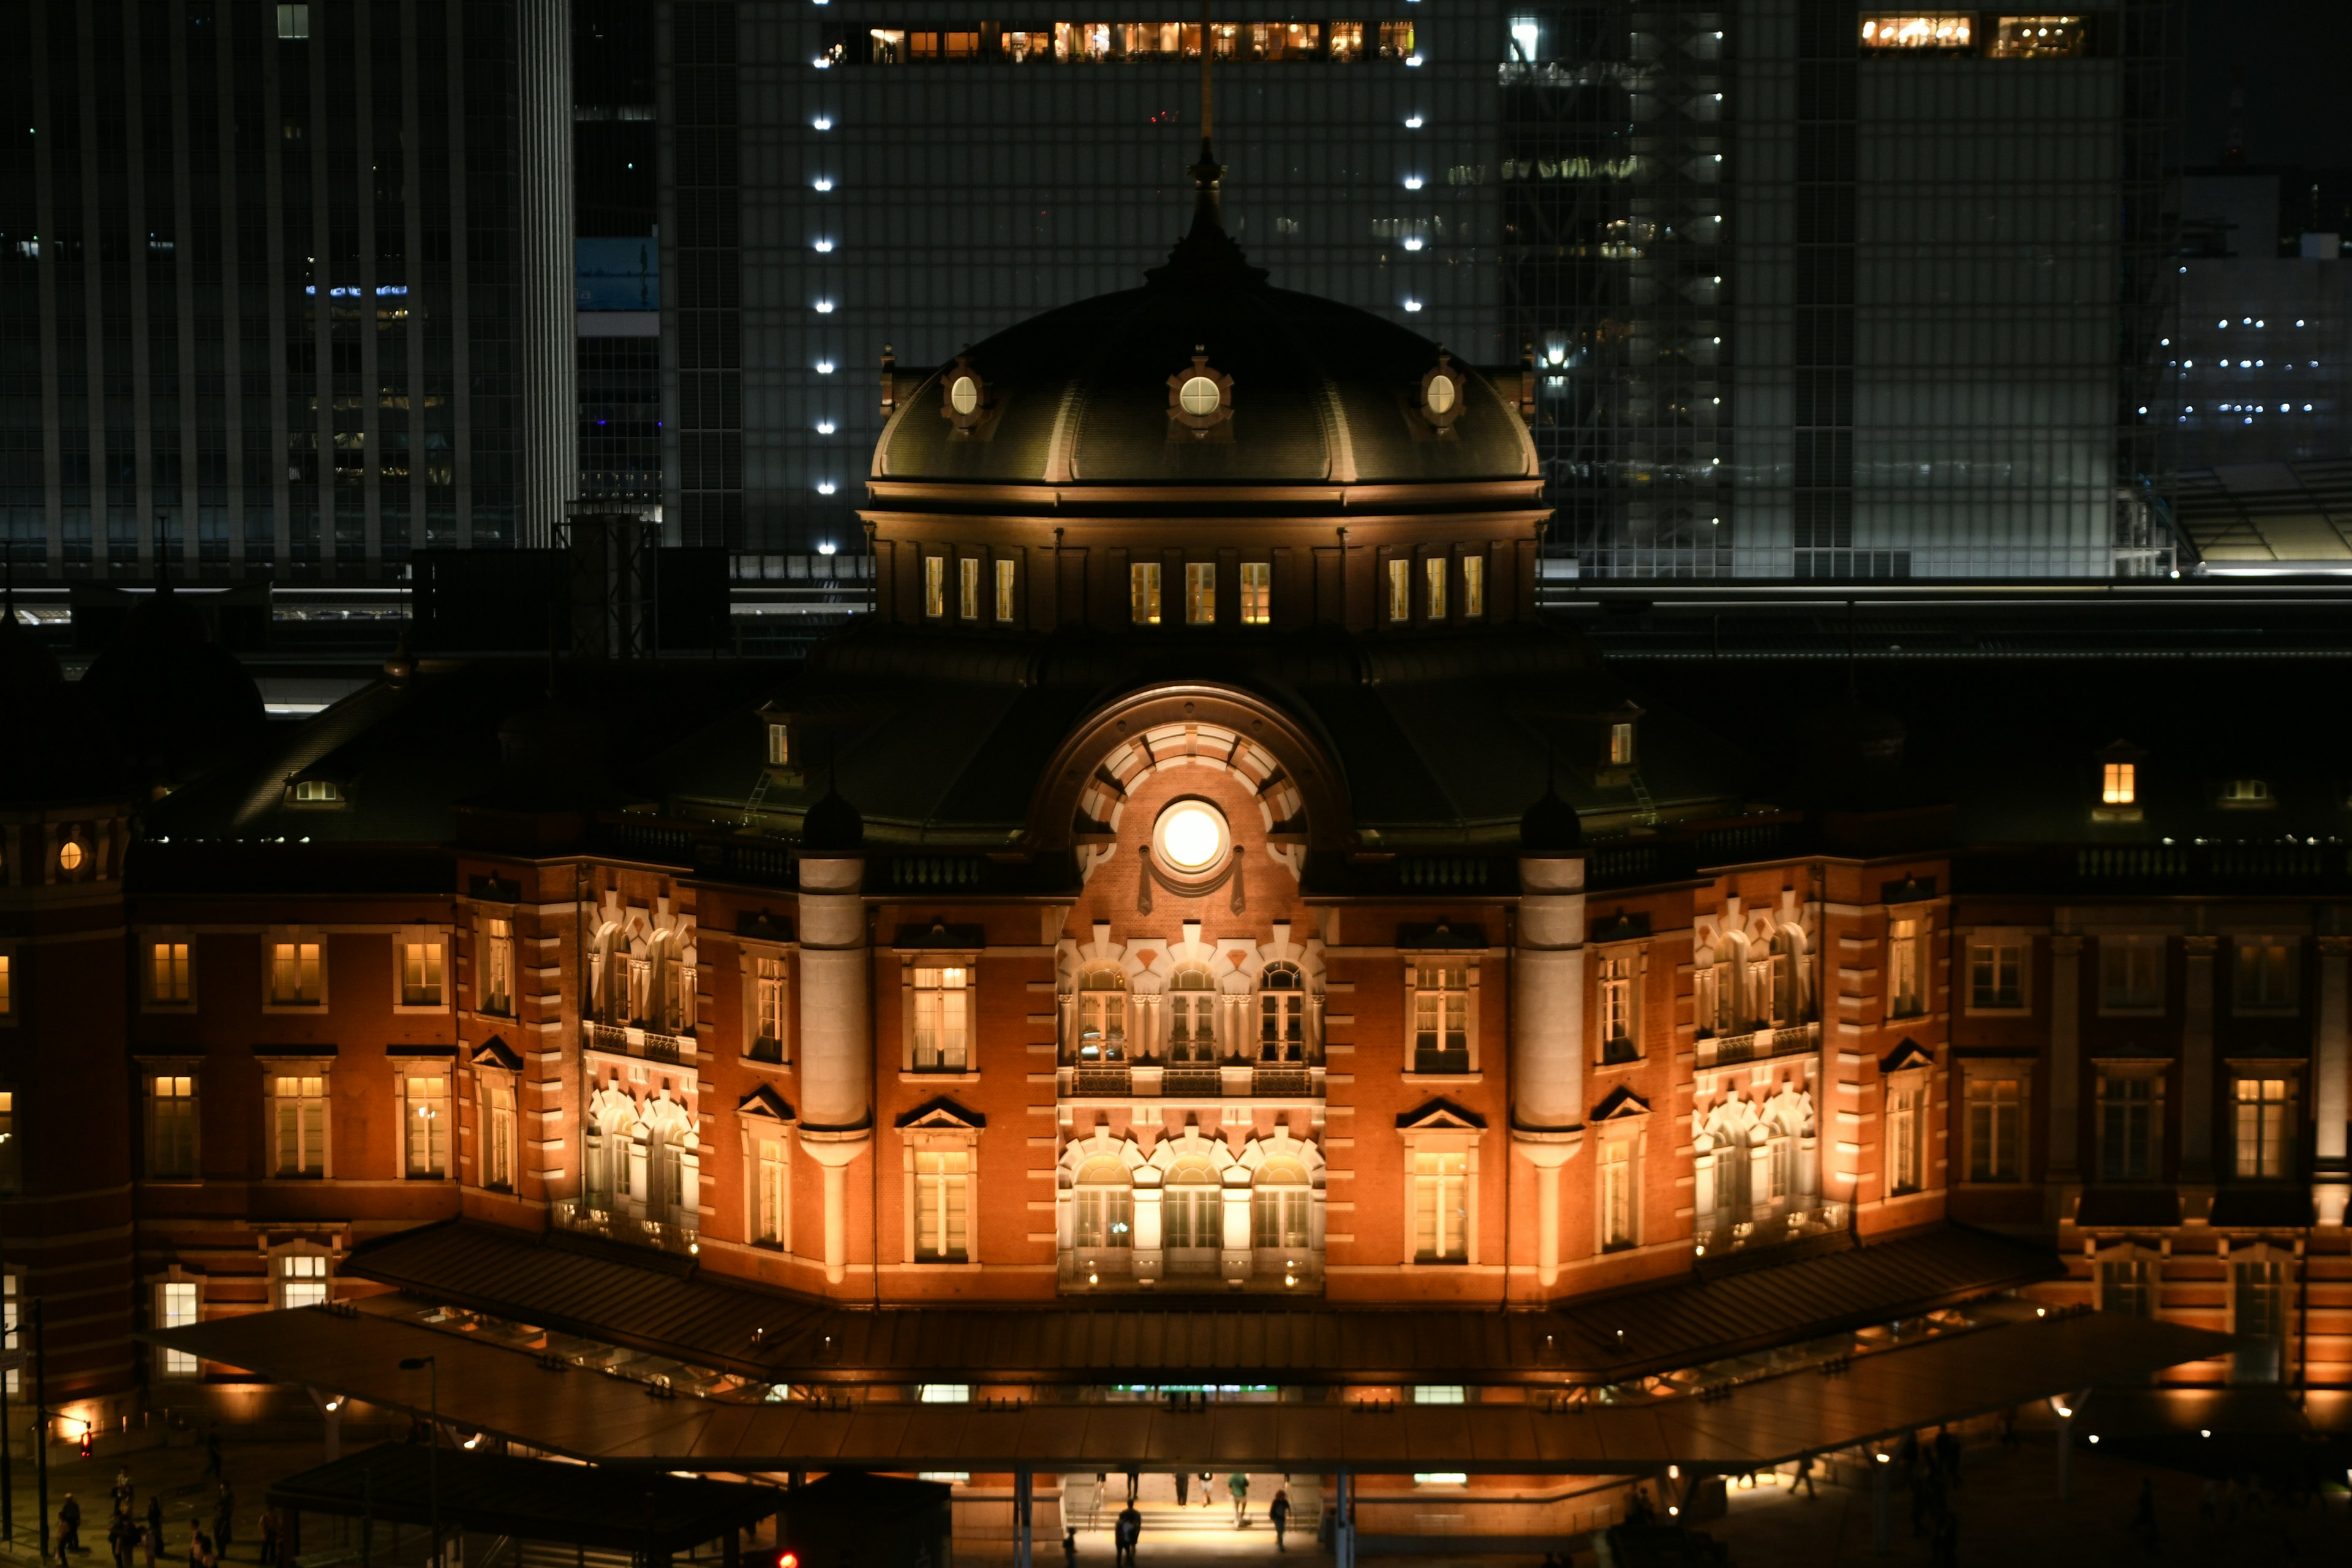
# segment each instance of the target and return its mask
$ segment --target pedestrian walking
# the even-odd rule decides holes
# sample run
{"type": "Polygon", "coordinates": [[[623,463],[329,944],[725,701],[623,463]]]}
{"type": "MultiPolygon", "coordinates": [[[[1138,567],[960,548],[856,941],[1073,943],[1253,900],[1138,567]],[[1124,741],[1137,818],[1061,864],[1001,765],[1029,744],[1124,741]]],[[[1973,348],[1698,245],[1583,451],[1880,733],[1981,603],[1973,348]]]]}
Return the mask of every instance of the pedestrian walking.
{"type": "Polygon", "coordinates": [[[1122,1508],[1116,1519],[1114,1535],[1116,1568],[1135,1568],[1137,1545],[1141,1525],[1141,1515],[1132,1500],[1122,1508]]]}
{"type": "Polygon", "coordinates": [[[1075,1527],[1067,1527],[1066,1531],[1063,1544],[1066,1568],[1076,1568],[1078,1555],[1075,1527]]]}
{"type": "Polygon", "coordinates": [[[143,1555],[143,1568],[158,1568],[158,1555],[160,1548],[159,1531],[142,1526],[139,1532],[139,1538],[143,1555]]]}
{"type": "Polygon", "coordinates": [[[275,1568],[279,1561],[279,1525],[277,1509],[271,1507],[265,1509],[260,1521],[261,1534],[258,1561],[263,1568],[275,1568]]]}
{"type": "Polygon", "coordinates": [[[1809,1499],[1817,1497],[1812,1473],[1814,1465],[1813,1457],[1809,1454],[1799,1457],[1797,1462],[1796,1476],[1790,1489],[1792,1496],[1801,1486],[1809,1499]]]}
{"type": "Polygon", "coordinates": [[[1190,1472],[1177,1472],[1174,1477],[1175,1495],[1177,1502],[1180,1508],[1187,1505],[1190,1479],[1190,1472]]]}
{"type": "Polygon", "coordinates": [[[61,1561],[67,1550],[79,1552],[83,1550],[79,1535],[81,1510],[73,1494],[67,1493],[59,1510],[60,1531],[59,1549],[61,1561]]]}
{"type": "Polygon", "coordinates": [[[113,1488],[113,1494],[118,1510],[128,1513],[132,1509],[133,1487],[126,1467],[119,1467],[113,1488]]]}
{"type": "Polygon", "coordinates": [[[1285,1552],[1285,1534],[1291,1510],[1286,1489],[1278,1488],[1269,1505],[1268,1517],[1276,1534],[1277,1552],[1285,1552]]]}
{"type": "Polygon", "coordinates": [[[163,1551],[164,1518],[163,1506],[159,1495],[152,1497],[147,1513],[147,1525],[153,1551],[159,1552],[163,1551]]]}
{"type": "Polygon", "coordinates": [[[1213,1505],[1214,1487],[1213,1472],[1202,1472],[1199,1477],[1202,1492],[1202,1505],[1205,1510],[1213,1505]]]}
{"type": "Polygon", "coordinates": [[[110,1557],[116,1568],[130,1568],[130,1538],[131,1527],[127,1514],[118,1508],[110,1522],[107,1540],[110,1557]]]}
{"type": "Polygon", "coordinates": [[[1234,1472],[1227,1478],[1227,1488],[1234,1507],[1234,1522],[1237,1529],[1245,1526],[1249,1483],[1246,1475],[1234,1472]]]}
{"type": "Polygon", "coordinates": [[[228,1554],[232,1545],[235,1502],[234,1496],[228,1485],[225,1481],[220,1485],[215,1508],[214,1532],[218,1554],[225,1557],[228,1554]]]}

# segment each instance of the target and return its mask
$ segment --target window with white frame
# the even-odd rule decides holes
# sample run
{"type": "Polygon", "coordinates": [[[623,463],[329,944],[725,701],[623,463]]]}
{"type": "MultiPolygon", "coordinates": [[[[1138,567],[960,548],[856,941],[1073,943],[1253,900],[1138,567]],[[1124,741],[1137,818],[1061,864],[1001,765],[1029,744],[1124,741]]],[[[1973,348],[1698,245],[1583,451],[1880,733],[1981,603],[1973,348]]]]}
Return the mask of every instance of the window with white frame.
{"type": "Polygon", "coordinates": [[[912,971],[913,1025],[912,1064],[915,1070],[964,1072],[970,1068],[971,1005],[970,969],[961,965],[916,965],[912,971]]]}
{"type": "Polygon", "coordinates": [[[331,1280],[328,1257],[319,1254],[281,1253],[276,1260],[275,1281],[280,1308],[289,1309],[322,1305],[330,1300],[331,1280]]]}
{"type": "Polygon", "coordinates": [[[788,722],[772,720],[766,726],[768,742],[767,763],[773,766],[789,766],[792,761],[791,733],[788,722]]]}
{"type": "Polygon", "coordinates": [[[919,1385],[919,1402],[925,1404],[964,1404],[971,1402],[971,1386],[967,1384],[926,1384],[919,1385]]]}
{"type": "Polygon", "coordinates": [[[1612,721],[1609,727],[1608,748],[1608,762],[1614,766],[1631,766],[1634,760],[1634,724],[1631,721],[1612,721]]]}
{"type": "Polygon", "coordinates": [[[1199,626],[1213,624],[1216,618],[1216,565],[1213,563],[1187,563],[1184,568],[1185,588],[1185,618],[1188,625],[1199,626]]]}
{"type": "Polygon", "coordinates": [[[1463,614],[1465,618],[1475,619],[1483,617],[1484,558],[1476,555],[1465,556],[1462,562],[1463,591],[1463,614]]]}
{"type": "Polygon", "coordinates": [[[1611,1252],[1637,1245],[1634,1168],[1634,1141],[1630,1138],[1603,1139],[1597,1152],[1600,1249],[1611,1252]]]}
{"type": "Polygon", "coordinates": [[[2099,1177],[2105,1182],[2144,1182],[2155,1179],[2158,1172],[2161,1105],[2161,1079],[2152,1070],[2101,1069],[2096,1079],[2099,1177]]]}
{"type": "Polygon", "coordinates": [[[1424,558],[1425,593],[1424,596],[1427,617],[1433,622],[1444,620],[1447,611],[1448,561],[1442,557],[1424,558]]]}
{"type": "Polygon", "coordinates": [[[148,944],[148,962],[146,965],[147,1000],[152,1006],[184,1006],[193,1000],[193,981],[191,963],[192,944],[183,937],[152,940],[148,944]]]}
{"type": "Polygon", "coordinates": [[[1252,1238],[1254,1247],[1274,1249],[1304,1249],[1311,1244],[1311,1184],[1306,1169],[1294,1160],[1267,1160],[1254,1175],[1251,1193],[1252,1238]]]}
{"type": "Polygon", "coordinates": [[[1106,965],[1088,970],[1082,978],[1077,999],[1077,1057],[1081,1066],[1126,1061],[1127,988],[1125,974],[1116,966],[1106,965]]]}
{"type": "Polygon", "coordinates": [[[516,1096],[514,1085],[506,1079],[478,1073],[483,1079],[483,1152],[482,1183],[486,1187],[510,1191],[515,1184],[516,1096]]]}
{"type": "Polygon", "coordinates": [[[2158,936],[2117,935],[2098,938],[2101,1009],[2109,1012],[2154,1012],[2163,1008],[2165,939],[2158,936]]]}
{"type": "Polygon", "coordinates": [[[1012,559],[999,559],[993,562],[994,618],[1000,624],[1010,624],[1016,619],[1016,563],[1012,559]]]}
{"type": "Polygon", "coordinates": [[[446,1176],[449,1130],[448,1079],[445,1075],[407,1075],[403,1080],[404,1174],[411,1179],[440,1179],[446,1176]]]}
{"type": "Polygon", "coordinates": [[[945,580],[947,562],[945,557],[934,554],[924,557],[924,612],[927,617],[940,618],[945,616],[945,580]]]}
{"type": "Polygon", "coordinates": [[[1460,1152],[1416,1152],[1412,1158],[1413,1260],[1422,1263],[1464,1262],[1467,1256],[1467,1155],[1460,1152]]]}
{"type": "Polygon", "coordinates": [[[1890,1196],[1917,1192],[1925,1185],[1925,1113],[1927,1091],[1923,1073],[1897,1073],[1888,1085],[1885,1100],[1886,1179],[1890,1196]]]}
{"type": "Polygon", "coordinates": [[[194,1076],[185,1073],[153,1073],[148,1079],[149,1177],[156,1179],[188,1179],[197,1175],[197,1108],[194,1076]]]}
{"type": "Polygon", "coordinates": [[[1412,970],[1412,1071],[1423,1073],[1466,1073],[1470,1068],[1468,1043],[1469,1007],[1467,966],[1456,960],[1416,963],[1412,970]]]}
{"type": "Polygon", "coordinates": [[[2247,1075],[2235,1078],[2233,1098],[2235,1174],[2246,1179],[2282,1179],[2294,1174],[2296,1109],[2296,1081],[2285,1075],[2247,1075]]]}
{"type": "MultiPolygon", "coordinates": [[[[156,1319],[159,1329],[169,1330],[194,1326],[200,1319],[199,1286],[194,1280],[166,1280],[157,1287],[156,1319]]],[[[200,1372],[199,1359],[187,1352],[165,1348],[159,1354],[159,1370],[163,1375],[174,1378],[194,1377],[200,1372]]]]}
{"type": "Polygon", "coordinates": [[[784,1059],[788,1015],[786,1009],[787,989],[786,962],[782,955],[755,957],[751,963],[751,1058],[779,1064],[784,1059]]]}
{"type": "Polygon", "coordinates": [[[505,1016],[513,1016],[514,946],[512,921],[504,918],[487,918],[482,924],[482,967],[478,985],[478,1006],[481,1012],[505,1016]]]}
{"type": "Polygon", "coordinates": [[[444,944],[438,936],[404,937],[398,943],[400,965],[400,1005],[408,1007],[439,1007],[443,1001],[444,944]]]}
{"type": "Polygon", "coordinates": [[[1169,1059],[1175,1064],[1204,1064],[1216,1059],[1215,1016],[1218,997],[1213,981],[1206,967],[1195,963],[1179,966],[1170,982],[1166,995],[1169,1059]]]}
{"type": "Polygon", "coordinates": [[[1265,1063],[1300,1063],[1304,1061],[1304,1005],[1306,995],[1303,975],[1297,966],[1284,962],[1265,964],[1259,978],[1259,1060],[1265,1063]]]}
{"type": "Polygon", "coordinates": [[[1970,1071],[1964,1081],[1968,1179],[1973,1183],[2014,1183],[2023,1180],[2023,1132],[2022,1079],[2013,1072],[2003,1073],[1970,1071]]]}
{"type": "Polygon", "coordinates": [[[2294,948],[2287,939],[2265,936],[2235,938],[2235,1004],[2237,1011],[2273,1013],[2291,1012],[2296,1005],[2294,948]]]}
{"type": "Polygon", "coordinates": [[[1629,951],[1601,956],[1598,963],[1596,1018],[1602,1062],[1611,1064],[1634,1061],[1639,1055],[1635,1028],[1635,958],[1629,951]]]}
{"type": "Polygon", "coordinates": [[[967,1152],[949,1151],[917,1151],[914,1154],[915,1258],[919,1262],[963,1262],[969,1258],[968,1226],[971,1157],[967,1152]]]}
{"type": "Polygon", "coordinates": [[[1411,617],[1411,595],[1410,564],[1406,560],[1393,559],[1386,563],[1388,587],[1388,621],[1397,624],[1407,623],[1411,617]]]}
{"type": "Polygon", "coordinates": [[[1156,626],[1161,623],[1161,565],[1157,563],[1137,563],[1129,567],[1130,624],[1140,626],[1156,626]]]}
{"type": "Polygon", "coordinates": [[[1220,1248],[1223,1242],[1222,1189],[1216,1172],[1204,1161],[1195,1158],[1178,1161],[1168,1172],[1163,1182],[1161,1239],[1163,1248],[1171,1251],[1220,1248]]]}
{"type": "Polygon", "coordinates": [[[269,1117],[272,1173],[280,1178],[312,1178],[324,1176],[328,1132],[326,1079],[322,1074],[283,1074],[269,1077],[269,1117]]]}
{"type": "Polygon", "coordinates": [[[2136,1254],[2098,1260],[2098,1310],[2139,1318],[2153,1318],[2156,1305],[2156,1281],[2153,1259],[2136,1254]]]}
{"type": "Polygon", "coordinates": [[[1245,626],[1264,626],[1271,623],[1271,563],[1265,562],[1244,562],[1240,563],[1240,622],[1245,626]]]}
{"type": "Polygon", "coordinates": [[[2111,806],[2134,805],[2137,801],[2137,764],[2130,762],[2108,762],[2102,764],[2101,804],[2111,806]]]}
{"type": "Polygon", "coordinates": [[[752,1238],[757,1245],[783,1247],[787,1223],[786,1149],[782,1138],[763,1137],[756,1140],[753,1157],[752,1238]]]}
{"type": "Polygon", "coordinates": [[[1969,1005],[1975,1011],[2017,1010],[2024,1007],[2023,975],[2023,939],[2015,935],[1979,933],[1971,936],[1968,947],[1969,1005]]]}
{"type": "Polygon", "coordinates": [[[268,945],[268,1003],[274,1006],[318,1006],[323,998],[322,943],[316,940],[272,941],[268,945]]]}
{"type": "Polygon", "coordinates": [[[1925,921],[1908,918],[1890,921],[1888,942],[1888,1005],[1890,1016],[1913,1016],[1926,1012],[1926,990],[1924,981],[1925,921]]]}
{"type": "Polygon", "coordinates": [[[1079,1248],[1122,1248],[1133,1246],[1133,1192],[1128,1172],[1119,1160],[1105,1157],[1087,1161],[1076,1173],[1073,1191],[1072,1241],[1079,1248]]]}
{"type": "Polygon", "coordinates": [[[960,619],[975,622],[981,618],[982,583],[982,563],[978,558],[967,556],[958,560],[960,619]]]}

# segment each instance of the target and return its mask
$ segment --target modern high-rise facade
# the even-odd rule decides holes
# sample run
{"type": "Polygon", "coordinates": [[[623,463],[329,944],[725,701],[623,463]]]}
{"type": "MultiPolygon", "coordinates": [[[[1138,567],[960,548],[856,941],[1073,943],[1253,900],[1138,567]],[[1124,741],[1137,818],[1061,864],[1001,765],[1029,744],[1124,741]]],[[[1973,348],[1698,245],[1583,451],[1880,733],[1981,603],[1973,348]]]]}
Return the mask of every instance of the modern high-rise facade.
{"type": "Polygon", "coordinates": [[[558,0],[341,0],[288,5],[242,0],[44,0],[0,11],[0,79],[15,109],[0,177],[0,310],[5,312],[0,519],[15,561],[67,576],[150,578],[163,566],[191,576],[362,580],[383,576],[416,548],[523,543],[546,536],[573,486],[570,403],[569,195],[543,148],[564,117],[563,10],[558,0]]]}

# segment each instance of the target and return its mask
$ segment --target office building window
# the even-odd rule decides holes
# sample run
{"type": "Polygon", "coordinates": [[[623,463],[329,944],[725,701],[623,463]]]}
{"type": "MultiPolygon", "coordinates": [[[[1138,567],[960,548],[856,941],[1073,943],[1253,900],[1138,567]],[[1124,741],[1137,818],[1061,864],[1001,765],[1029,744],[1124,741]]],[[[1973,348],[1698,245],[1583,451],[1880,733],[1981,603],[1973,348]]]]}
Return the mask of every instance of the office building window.
{"type": "Polygon", "coordinates": [[[915,1258],[919,1262],[962,1262],[968,1258],[969,1154],[956,1152],[919,1152],[915,1153],[915,1258]]]}
{"type": "Polygon", "coordinates": [[[1926,1088],[1923,1084],[1904,1075],[1887,1089],[1885,1102],[1887,1179],[1890,1196],[1917,1192],[1924,1186],[1926,1088]]]}
{"type": "Polygon", "coordinates": [[[924,575],[925,616],[931,618],[942,618],[945,615],[945,592],[946,557],[929,554],[924,558],[924,575]]]}
{"type": "Polygon", "coordinates": [[[1462,563],[1462,613],[1465,618],[1475,619],[1483,617],[1484,557],[1473,555],[1464,557],[1462,563]]]}
{"type": "Polygon", "coordinates": [[[2015,1183],[2023,1179],[2023,1127],[2021,1079],[1973,1074],[1967,1079],[1965,1112],[1969,1180],[1975,1183],[2015,1183]]]}
{"type": "Polygon", "coordinates": [[[401,962],[401,1004],[404,1006],[438,1006],[442,1004],[443,944],[437,940],[404,940],[399,944],[401,962]]]}
{"type": "Polygon", "coordinates": [[[2022,975],[2022,943],[2015,938],[1973,938],[1969,948],[1969,1006],[1979,1010],[2016,1009],[2023,1005],[2022,975]]]}
{"type": "Polygon", "coordinates": [[[1412,1211],[1414,1227],[1414,1260],[1423,1263],[1466,1261],[1466,1155],[1462,1153],[1416,1153],[1412,1158],[1412,1211]]]}
{"type": "Polygon", "coordinates": [[[1636,1245],[1633,1168],[1633,1141],[1625,1137],[1602,1142],[1599,1151],[1600,1237],[1602,1251],[1623,1249],[1636,1245]]]}
{"type": "Polygon", "coordinates": [[[1188,563],[1185,566],[1185,618],[1188,625],[1202,626],[1213,624],[1216,618],[1216,568],[1214,563],[1188,563]]]}
{"type": "Polygon", "coordinates": [[[1465,1073],[1470,1070],[1467,1040],[1469,1013],[1465,965],[1425,963],[1413,966],[1412,1024],[1412,1071],[1426,1073],[1465,1073]]]}
{"type": "Polygon", "coordinates": [[[2069,15],[2032,15],[1998,17],[1988,53],[1993,58],[2078,58],[2086,51],[2089,26],[2084,16],[2069,15]]]}
{"type": "Polygon", "coordinates": [[[1603,1063],[1630,1062],[1639,1058],[1635,1029],[1634,961],[1631,954],[1621,953],[1599,960],[1597,1019],[1603,1063]]]}
{"type": "Polygon", "coordinates": [[[271,1168],[275,1175],[285,1179],[323,1177],[328,1131],[327,1106],[324,1076],[274,1076],[270,1081],[271,1168]]]}
{"type": "Polygon", "coordinates": [[[194,1076],[185,1074],[154,1074],[149,1079],[149,1176],[157,1179],[187,1179],[197,1175],[197,1107],[194,1076]]]}
{"type": "Polygon", "coordinates": [[[2107,805],[2126,805],[2136,804],[2136,763],[2126,762],[2103,763],[2101,802],[2107,805]]]}
{"type": "MultiPolygon", "coordinates": [[[[167,1330],[194,1326],[199,1320],[198,1285],[193,1281],[167,1281],[157,1287],[157,1327],[167,1330]]],[[[161,1353],[159,1364],[163,1374],[169,1377],[194,1377],[199,1373],[199,1358],[183,1351],[165,1349],[161,1353]]]]}
{"type": "Polygon", "coordinates": [[[306,41],[310,36],[310,6],[307,4],[280,4],[276,6],[278,24],[278,37],[284,41],[306,41]]]}
{"type": "Polygon", "coordinates": [[[510,921],[494,917],[484,921],[483,962],[478,989],[479,1009],[485,1013],[511,1017],[513,1010],[514,943],[510,921]]]}
{"type": "Polygon", "coordinates": [[[1271,620],[1270,587],[1271,584],[1271,563],[1264,562],[1244,562],[1240,564],[1240,620],[1245,626],[1267,626],[1271,620]]]}
{"type": "Polygon", "coordinates": [[[331,1276],[328,1258],[319,1255],[280,1255],[275,1272],[280,1308],[289,1309],[322,1305],[331,1299],[331,1276]]]}
{"type": "Polygon", "coordinates": [[[2142,1318],[2154,1317],[2155,1295],[2154,1264],[2147,1258],[2134,1257],[2098,1262],[2099,1310],[2142,1318]]]}
{"type": "Polygon", "coordinates": [[[1140,563],[1130,565],[1130,621],[1139,626],[1158,626],[1161,620],[1160,565],[1157,563],[1140,563]]]}
{"type": "MultiPolygon", "coordinates": [[[[1431,558],[1424,561],[1426,614],[1431,621],[1443,621],[1447,614],[1447,585],[1448,562],[1443,558],[1431,558]]],[[[1437,384],[1451,384],[1441,380],[1437,384]]]]}
{"type": "Polygon", "coordinates": [[[2161,1109],[2160,1080],[2152,1074],[2101,1072],[2097,1079],[2097,1098],[2100,1180],[2110,1182],[2142,1182],[2156,1179],[2158,1164],[2158,1116],[2161,1109]]]}
{"type": "Polygon", "coordinates": [[[2293,1175],[2295,1127],[2295,1084],[2285,1077],[2239,1077],[2234,1085],[2235,1173],[2241,1179],[2280,1179],[2293,1175]]]}
{"type": "Polygon", "coordinates": [[[971,1003],[968,968],[959,966],[946,967],[918,967],[913,970],[913,1066],[916,1070],[965,1071],[968,1068],[971,1003]]]}
{"type": "Polygon", "coordinates": [[[1953,52],[1969,50],[1973,42],[1975,20],[1972,13],[1939,13],[1877,12],[1864,14],[1861,20],[1860,44],[1865,51],[1953,52]]]}
{"type": "Polygon", "coordinates": [[[1402,624],[1409,622],[1411,615],[1410,562],[1399,559],[1386,563],[1388,601],[1386,616],[1391,623],[1402,624]]]}
{"type": "Polygon", "coordinates": [[[762,1139],[758,1142],[754,1171],[753,1239],[757,1244],[781,1247],[784,1242],[786,1215],[786,1167],[784,1144],[779,1139],[762,1139]]]}
{"type": "Polygon", "coordinates": [[[752,1038],[751,1055],[755,1060],[781,1063],[784,1058],[787,1020],[785,961],[780,957],[761,957],[753,961],[751,982],[753,995],[752,1038]]]}
{"type": "Polygon", "coordinates": [[[1915,1016],[1926,1012],[1926,991],[1923,975],[1924,922],[1915,918],[1890,921],[1888,945],[1888,991],[1890,1016],[1915,1016]]]}
{"type": "Polygon", "coordinates": [[[993,562],[994,616],[999,624],[1010,624],[1015,620],[1015,562],[1010,559],[1000,559],[993,562]]]}
{"type": "Polygon", "coordinates": [[[2104,1011],[2151,1011],[2162,1008],[2164,996],[2164,939],[2156,937],[2104,937],[2099,939],[2101,1002],[2104,1011]]]}
{"type": "Polygon", "coordinates": [[[2294,948],[2283,939],[2265,937],[2240,937],[2235,943],[2235,1000],[2237,1010],[2251,1012],[2290,1012],[2296,1006],[2294,948]]]}
{"type": "Polygon", "coordinates": [[[158,941],[149,943],[149,1002],[161,1005],[184,1005],[192,1000],[191,944],[185,941],[158,941]]]}
{"type": "Polygon", "coordinates": [[[482,1182],[486,1187],[511,1191],[515,1182],[514,1164],[516,1132],[515,1089],[511,1083],[493,1081],[487,1084],[483,1095],[484,1135],[482,1182]]]}
{"type": "Polygon", "coordinates": [[[404,1173],[412,1179],[439,1179],[446,1176],[449,1122],[446,1079],[446,1076],[410,1076],[404,1079],[404,1173]]]}
{"type": "Polygon", "coordinates": [[[268,1001],[275,1006],[317,1006],[322,999],[321,943],[311,942],[277,942],[270,944],[269,987],[268,1001]]]}

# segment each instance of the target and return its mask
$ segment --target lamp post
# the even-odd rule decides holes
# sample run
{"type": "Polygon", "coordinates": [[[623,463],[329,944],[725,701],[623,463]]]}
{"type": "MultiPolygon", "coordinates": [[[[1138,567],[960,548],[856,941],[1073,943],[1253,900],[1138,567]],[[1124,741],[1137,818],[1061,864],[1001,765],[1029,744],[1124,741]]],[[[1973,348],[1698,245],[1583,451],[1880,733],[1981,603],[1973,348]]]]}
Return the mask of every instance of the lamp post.
{"type": "Polygon", "coordinates": [[[429,1446],[428,1450],[428,1525],[430,1535],[429,1559],[434,1568],[439,1568],[441,1555],[438,1510],[437,1474],[437,1454],[439,1444],[437,1412],[437,1356],[425,1356],[403,1358],[398,1364],[402,1371],[427,1370],[428,1373],[429,1446]]]}

